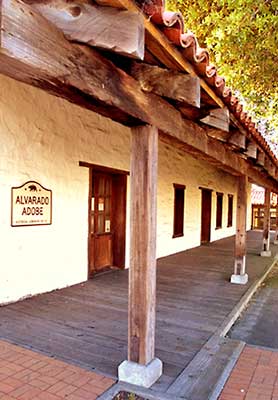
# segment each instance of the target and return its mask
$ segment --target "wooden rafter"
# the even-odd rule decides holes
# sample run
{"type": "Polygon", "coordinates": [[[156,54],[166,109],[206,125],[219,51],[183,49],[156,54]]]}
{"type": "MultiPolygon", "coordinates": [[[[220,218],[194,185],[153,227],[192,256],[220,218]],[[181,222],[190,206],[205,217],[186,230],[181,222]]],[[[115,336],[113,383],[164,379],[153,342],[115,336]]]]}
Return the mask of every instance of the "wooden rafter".
{"type": "Polygon", "coordinates": [[[31,5],[63,32],[69,40],[109,50],[131,57],[143,59],[144,55],[144,28],[143,17],[138,13],[126,10],[121,10],[111,7],[103,7],[95,5],[89,0],[70,0],[24,0],[26,3],[31,5]]]}
{"type": "MultiPolygon", "coordinates": [[[[192,76],[198,76],[192,65],[181,54],[168,40],[164,34],[150,21],[149,17],[144,16],[144,21],[146,32],[146,40],[148,48],[156,58],[162,62],[164,66],[171,69],[188,72],[192,76]]],[[[223,101],[214,91],[203,78],[200,78],[200,83],[202,90],[202,99],[204,96],[205,102],[215,106],[219,106],[221,109],[227,107],[223,101]]],[[[109,5],[123,9],[131,10],[135,12],[141,12],[140,8],[139,8],[134,0],[95,0],[98,4],[105,5],[109,5]]],[[[245,136],[250,139],[251,134],[249,134],[245,128],[232,113],[230,119],[231,123],[245,136]]],[[[254,139],[260,149],[261,146],[255,136],[251,138],[254,139]]]]}
{"type": "Polygon", "coordinates": [[[257,146],[255,142],[254,141],[250,141],[247,143],[247,147],[245,152],[246,156],[252,159],[256,160],[257,156],[257,146]]]}
{"type": "Polygon", "coordinates": [[[220,129],[223,131],[229,132],[230,119],[229,116],[229,110],[226,108],[217,108],[210,111],[209,115],[204,118],[201,119],[201,122],[213,127],[220,129]]]}
{"type": "Polygon", "coordinates": [[[163,69],[159,67],[137,62],[133,62],[131,70],[131,75],[139,82],[142,89],[147,92],[152,92],[164,97],[165,97],[184,103],[191,105],[198,108],[200,107],[200,82],[199,78],[190,76],[189,74],[181,73],[177,71],[172,71],[167,69],[163,69]]]}

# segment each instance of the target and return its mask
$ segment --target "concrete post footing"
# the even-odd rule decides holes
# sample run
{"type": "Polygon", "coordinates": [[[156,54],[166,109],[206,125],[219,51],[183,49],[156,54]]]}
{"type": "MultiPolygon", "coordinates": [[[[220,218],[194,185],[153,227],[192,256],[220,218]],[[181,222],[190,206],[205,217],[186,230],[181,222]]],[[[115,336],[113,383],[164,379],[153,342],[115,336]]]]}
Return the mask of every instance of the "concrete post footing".
{"type": "Polygon", "coordinates": [[[240,284],[242,285],[247,284],[248,280],[248,274],[238,275],[237,274],[233,274],[231,277],[230,282],[236,284],[240,284]]]}
{"type": "Polygon", "coordinates": [[[278,239],[275,239],[273,242],[274,245],[278,245],[278,239]]]}
{"type": "Polygon", "coordinates": [[[118,370],[118,375],[119,381],[121,381],[140,386],[147,388],[151,387],[159,378],[162,374],[162,363],[160,359],[154,358],[150,363],[146,365],[142,365],[134,362],[125,360],[119,365],[118,370]]]}
{"type": "Polygon", "coordinates": [[[271,251],[269,250],[267,251],[261,251],[260,256],[265,257],[271,257],[271,251]]]}

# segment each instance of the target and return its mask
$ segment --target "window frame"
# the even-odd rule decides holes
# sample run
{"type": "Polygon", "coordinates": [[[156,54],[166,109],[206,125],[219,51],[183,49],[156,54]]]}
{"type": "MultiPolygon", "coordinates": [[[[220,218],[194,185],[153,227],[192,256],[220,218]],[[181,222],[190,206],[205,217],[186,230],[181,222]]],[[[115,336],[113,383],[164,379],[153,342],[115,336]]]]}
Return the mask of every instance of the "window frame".
{"type": "Polygon", "coordinates": [[[175,183],[173,184],[174,192],[174,205],[173,226],[173,233],[172,238],[183,237],[184,235],[184,220],[185,192],[186,186],[181,184],[177,184],[175,183]],[[182,196],[178,195],[178,193],[182,193],[182,196]]]}
{"type": "Polygon", "coordinates": [[[234,202],[234,195],[232,194],[228,194],[228,203],[227,226],[229,228],[233,226],[233,220],[234,202]]]}
{"type": "Polygon", "coordinates": [[[222,229],[223,225],[223,200],[224,194],[221,192],[216,192],[216,230],[221,229],[222,229]]]}

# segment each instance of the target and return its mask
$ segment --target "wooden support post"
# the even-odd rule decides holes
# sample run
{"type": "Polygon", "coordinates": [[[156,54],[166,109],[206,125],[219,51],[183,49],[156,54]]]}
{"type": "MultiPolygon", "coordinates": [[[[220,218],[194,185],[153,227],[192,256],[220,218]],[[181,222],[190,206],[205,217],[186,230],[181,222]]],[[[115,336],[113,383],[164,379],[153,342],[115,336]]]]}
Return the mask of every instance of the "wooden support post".
{"type": "Polygon", "coordinates": [[[119,379],[137,385],[149,387],[162,375],[162,362],[154,357],[155,343],[155,320],[156,298],[156,248],[157,180],[158,134],[157,128],[149,126],[132,128],[131,161],[131,221],[129,287],[129,329],[128,352],[128,361],[124,361],[119,367],[119,379]]]}
{"type": "Polygon", "coordinates": [[[276,212],[276,223],[275,234],[273,244],[278,245],[278,203],[275,208],[276,212]]]}
{"type": "Polygon", "coordinates": [[[237,204],[236,230],[235,245],[235,254],[234,273],[231,278],[231,282],[239,284],[246,284],[248,281],[248,276],[246,273],[246,220],[247,202],[247,198],[248,176],[240,176],[238,179],[237,204]]]}
{"type": "Polygon", "coordinates": [[[270,246],[270,205],[271,193],[270,189],[266,188],[265,191],[264,211],[264,215],[263,236],[263,240],[262,247],[261,256],[268,257],[272,256],[271,255],[270,246]]]}
{"type": "Polygon", "coordinates": [[[273,242],[276,246],[278,243],[278,206],[277,204],[275,208],[276,210],[276,227],[275,231],[274,242],[273,242]]]}

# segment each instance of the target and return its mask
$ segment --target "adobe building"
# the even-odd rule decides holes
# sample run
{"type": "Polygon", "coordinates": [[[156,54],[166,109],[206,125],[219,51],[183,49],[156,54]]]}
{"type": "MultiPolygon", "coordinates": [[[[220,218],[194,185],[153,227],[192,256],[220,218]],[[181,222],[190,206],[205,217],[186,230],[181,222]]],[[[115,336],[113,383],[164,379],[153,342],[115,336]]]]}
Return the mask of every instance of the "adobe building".
{"type": "MultiPolygon", "coordinates": [[[[30,296],[82,282],[103,271],[130,267],[129,348],[128,361],[120,367],[120,378],[134,383],[133,377],[126,376],[131,364],[142,377],[141,385],[148,386],[161,374],[161,364],[154,358],[155,274],[156,259],[235,234],[235,269],[231,273],[233,283],[245,284],[248,278],[248,268],[245,264],[246,230],[251,229],[251,184],[256,183],[266,188],[266,206],[269,202],[270,192],[278,192],[278,161],[263,138],[210,62],[207,51],[200,48],[194,35],[184,33],[181,14],[165,12],[162,0],[151,1],[148,6],[128,0],[103,0],[78,2],[5,0],[1,2],[0,67],[0,142],[0,235],[2,239],[0,258],[0,301],[2,305],[30,296]]],[[[266,207],[262,250],[264,255],[269,255],[269,219],[266,207]]]]}

